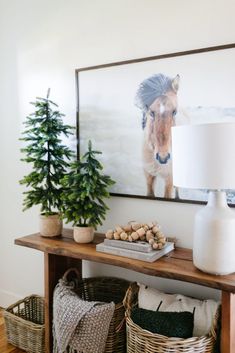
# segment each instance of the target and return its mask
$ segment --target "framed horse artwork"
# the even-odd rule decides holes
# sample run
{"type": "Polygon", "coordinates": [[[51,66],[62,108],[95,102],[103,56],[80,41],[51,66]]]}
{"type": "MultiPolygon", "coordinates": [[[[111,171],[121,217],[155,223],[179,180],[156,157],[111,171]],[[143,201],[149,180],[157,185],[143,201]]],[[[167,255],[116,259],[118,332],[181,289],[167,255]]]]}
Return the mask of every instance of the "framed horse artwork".
{"type": "MultiPolygon", "coordinates": [[[[204,123],[235,120],[235,91],[233,85],[235,81],[235,43],[224,45],[159,55],[155,56],[76,69],[78,155],[85,152],[88,140],[92,141],[94,147],[102,152],[100,159],[106,173],[110,175],[116,182],[111,191],[111,195],[118,196],[146,198],[182,202],[200,203],[206,201],[206,191],[199,190],[177,189],[173,187],[172,176],[171,127],[175,125],[204,123]]],[[[235,190],[230,190],[227,197],[231,206],[235,205],[235,190]]]]}

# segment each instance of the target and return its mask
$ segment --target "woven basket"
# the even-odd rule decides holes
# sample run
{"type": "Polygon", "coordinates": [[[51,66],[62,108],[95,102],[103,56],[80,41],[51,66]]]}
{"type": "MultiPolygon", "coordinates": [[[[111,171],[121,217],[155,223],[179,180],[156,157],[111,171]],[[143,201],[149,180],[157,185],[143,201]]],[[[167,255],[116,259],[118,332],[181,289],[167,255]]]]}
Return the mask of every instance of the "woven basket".
{"type": "Polygon", "coordinates": [[[78,270],[75,268],[71,268],[64,274],[63,279],[69,282],[69,277],[73,271],[76,275],[76,278],[71,278],[71,282],[74,286],[74,290],[83,300],[92,301],[96,301],[109,302],[113,301],[115,304],[115,308],[113,316],[110,325],[107,339],[104,353],[126,353],[126,328],[124,323],[125,315],[125,309],[123,304],[123,300],[125,296],[127,290],[131,282],[121,279],[112,277],[97,277],[85,278],[81,279],[78,270]]]}
{"type": "Polygon", "coordinates": [[[8,341],[15,346],[19,348],[24,350],[29,353],[45,353],[45,336],[44,313],[44,299],[37,295],[31,295],[21,300],[10,306],[4,310],[4,316],[7,335],[8,341]]]}
{"type": "Polygon", "coordinates": [[[199,337],[194,337],[186,339],[178,338],[174,338],[168,337],[154,333],[148,331],[143,329],[139,326],[133,322],[130,316],[131,309],[138,305],[138,292],[139,288],[137,284],[133,282],[128,289],[124,300],[124,304],[126,308],[127,343],[127,349],[128,353],[144,353],[142,352],[154,353],[212,353],[215,346],[217,334],[216,333],[217,329],[217,325],[219,314],[219,309],[214,320],[213,327],[208,335],[199,337]]]}

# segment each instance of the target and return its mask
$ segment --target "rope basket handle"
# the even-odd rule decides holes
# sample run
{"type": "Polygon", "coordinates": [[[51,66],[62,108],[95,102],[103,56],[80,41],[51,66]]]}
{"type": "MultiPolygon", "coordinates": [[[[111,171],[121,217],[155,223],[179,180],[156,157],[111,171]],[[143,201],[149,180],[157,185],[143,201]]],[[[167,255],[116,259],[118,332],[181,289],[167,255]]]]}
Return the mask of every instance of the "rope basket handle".
{"type": "Polygon", "coordinates": [[[219,322],[221,319],[221,305],[220,305],[217,310],[215,315],[213,319],[213,322],[211,330],[209,334],[211,336],[216,340],[218,336],[219,332],[219,328],[218,326],[219,322]]]}
{"type": "Polygon", "coordinates": [[[81,275],[78,269],[74,267],[73,268],[69,268],[64,274],[62,278],[63,281],[68,283],[69,282],[68,279],[68,275],[73,272],[75,273],[76,277],[76,279],[81,279],[81,275]]]}
{"type": "Polygon", "coordinates": [[[131,283],[126,292],[123,302],[124,307],[128,314],[131,311],[132,307],[138,303],[138,297],[139,287],[137,283],[136,282],[132,282],[134,283],[131,283]]]}

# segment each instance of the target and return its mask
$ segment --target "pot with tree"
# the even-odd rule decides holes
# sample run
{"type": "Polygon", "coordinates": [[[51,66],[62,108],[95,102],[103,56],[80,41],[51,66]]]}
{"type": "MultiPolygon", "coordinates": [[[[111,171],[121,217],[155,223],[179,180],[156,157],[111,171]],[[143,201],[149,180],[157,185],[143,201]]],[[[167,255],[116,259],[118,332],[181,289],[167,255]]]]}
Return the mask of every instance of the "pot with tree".
{"type": "Polygon", "coordinates": [[[69,161],[73,154],[69,148],[62,143],[61,136],[68,137],[72,132],[72,127],[63,123],[62,117],[65,115],[58,111],[57,105],[49,99],[49,90],[46,98],[36,98],[36,102],[30,103],[35,106],[35,111],[27,117],[24,123],[25,129],[22,133],[23,137],[20,139],[26,143],[26,147],[20,149],[26,156],[20,160],[32,164],[32,171],[20,180],[20,184],[26,185],[29,190],[24,192],[25,197],[23,202],[24,210],[28,209],[35,205],[41,205],[40,226],[40,235],[51,237],[60,235],[62,231],[62,220],[61,213],[62,203],[61,199],[62,187],[60,181],[66,173],[69,161]]]}
{"type": "Polygon", "coordinates": [[[102,225],[106,212],[108,208],[104,201],[104,199],[109,197],[108,187],[114,184],[114,182],[109,176],[102,174],[103,165],[96,159],[96,155],[101,153],[101,152],[93,150],[91,141],[88,142],[88,151],[78,160],[71,163],[71,170],[66,174],[62,180],[63,190],[62,196],[63,204],[63,215],[67,222],[72,222],[74,227],[74,240],[79,243],[88,243],[93,241],[94,235],[94,231],[98,225],[102,225]]]}

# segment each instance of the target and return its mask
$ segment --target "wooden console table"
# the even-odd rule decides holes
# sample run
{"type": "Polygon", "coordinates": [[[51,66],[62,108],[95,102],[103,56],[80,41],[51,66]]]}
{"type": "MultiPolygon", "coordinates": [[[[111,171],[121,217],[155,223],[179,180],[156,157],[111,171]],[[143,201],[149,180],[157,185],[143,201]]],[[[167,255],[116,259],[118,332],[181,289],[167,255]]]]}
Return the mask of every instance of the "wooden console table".
{"type": "Polygon", "coordinates": [[[176,280],[193,283],[221,290],[222,292],[222,325],[221,348],[221,353],[235,353],[235,274],[224,276],[215,276],[206,274],[196,269],[192,262],[192,251],[188,249],[178,248],[166,256],[153,263],[149,263],[113,255],[96,252],[95,245],[103,240],[103,235],[97,234],[93,243],[89,244],[78,244],[73,241],[72,236],[72,230],[66,229],[63,233],[63,237],[53,238],[48,238],[42,237],[38,234],[29,235],[15,240],[15,244],[39,250],[44,252],[44,270],[45,292],[45,307],[46,347],[46,353],[52,353],[52,336],[51,332],[52,318],[52,302],[53,290],[59,279],[69,267],[78,267],[81,272],[82,268],[82,260],[88,260],[112,265],[136,271],[144,274],[176,280]]]}

